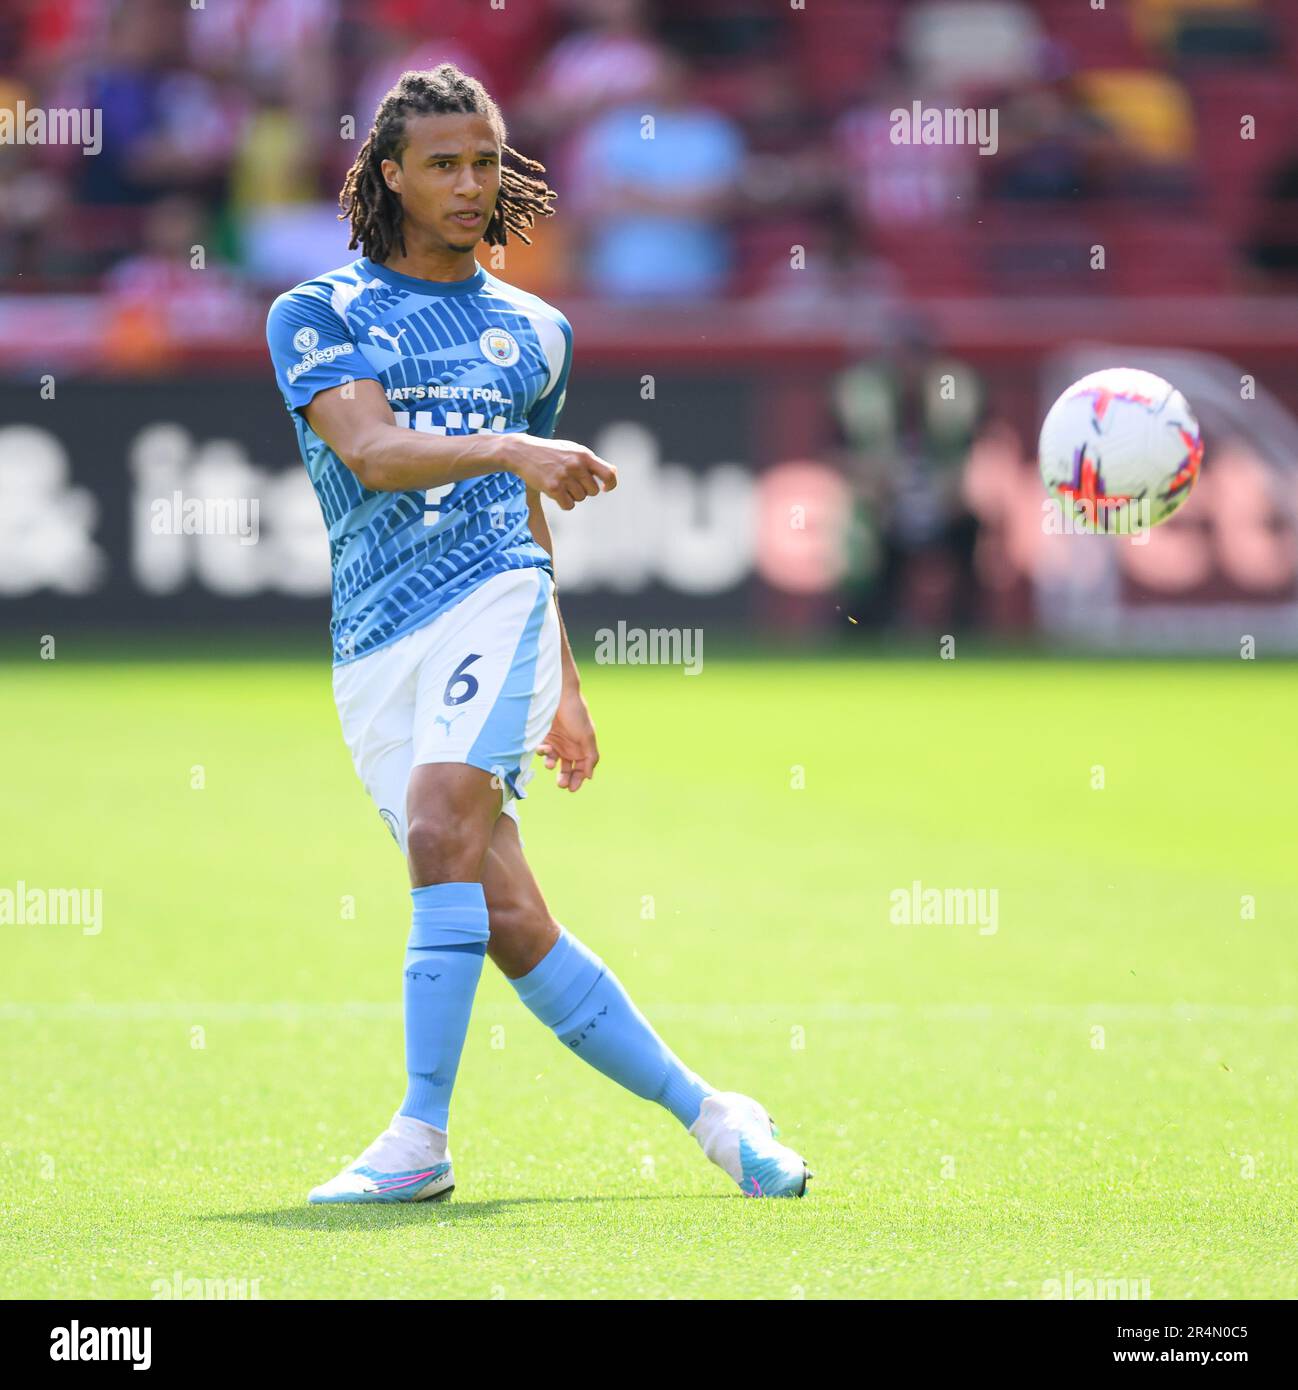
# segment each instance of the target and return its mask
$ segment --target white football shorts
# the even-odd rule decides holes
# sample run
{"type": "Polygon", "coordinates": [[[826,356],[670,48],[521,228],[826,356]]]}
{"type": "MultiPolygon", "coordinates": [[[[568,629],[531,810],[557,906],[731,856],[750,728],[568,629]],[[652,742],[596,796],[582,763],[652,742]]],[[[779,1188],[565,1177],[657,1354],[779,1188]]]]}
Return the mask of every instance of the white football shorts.
{"type": "Polygon", "coordinates": [[[534,566],[496,574],[425,625],[373,653],[333,669],[333,689],[344,736],[357,773],[403,853],[407,847],[407,785],[414,765],[446,762],[468,764],[493,774],[502,788],[502,810],[518,819],[514,799],[523,797],[532,757],[553,722],[561,692],[560,632],[551,574],[534,566]]]}

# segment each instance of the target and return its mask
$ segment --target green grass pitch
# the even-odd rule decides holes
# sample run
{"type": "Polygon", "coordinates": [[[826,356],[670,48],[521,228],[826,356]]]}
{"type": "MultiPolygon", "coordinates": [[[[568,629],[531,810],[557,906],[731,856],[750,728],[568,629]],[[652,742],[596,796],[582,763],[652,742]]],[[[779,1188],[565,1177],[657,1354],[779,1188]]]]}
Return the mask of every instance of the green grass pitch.
{"type": "Polygon", "coordinates": [[[337,729],[326,660],[94,661],[61,642],[57,661],[7,658],[0,698],[7,738],[0,816],[0,885],[100,887],[103,929],[0,924],[0,1295],[147,1298],[190,1280],[234,1280],[261,1297],[1043,1297],[1051,1280],[1128,1279],[1154,1297],[1298,1297],[1293,1247],[1298,1092],[1295,799],[1298,669],[1289,665],[1018,660],[711,660],[698,678],[670,668],[587,668],[604,761],[592,786],[567,797],[539,770],[523,819],[527,848],[556,915],[604,956],[677,1051],[714,1084],[758,1095],[817,1174],[807,1201],[745,1201],[665,1112],[626,1095],[566,1053],[487,966],[451,1112],[457,1194],[433,1206],[308,1209],[304,1196],[384,1126],[404,1089],[398,986],[409,912],[402,862],[354,775],[337,729]],[[890,921],[892,891],[923,886],[997,891],[997,927],[890,921]]]}

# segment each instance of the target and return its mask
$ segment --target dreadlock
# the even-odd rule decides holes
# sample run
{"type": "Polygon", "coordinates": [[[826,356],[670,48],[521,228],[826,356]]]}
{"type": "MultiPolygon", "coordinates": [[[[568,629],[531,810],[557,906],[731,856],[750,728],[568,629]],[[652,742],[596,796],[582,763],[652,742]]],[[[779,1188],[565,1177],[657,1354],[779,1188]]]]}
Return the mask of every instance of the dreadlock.
{"type": "Polygon", "coordinates": [[[511,233],[530,246],[526,233],[539,217],[552,216],[555,193],[541,177],[546,167],[514,151],[505,142],[506,130],[500,110],[481,83],[447,62],[429,71],[405,71],[379,104],[371,131],[346,176],[339,196],[340,220],[349,219],[352,233],[348,248],[362,247],[365,256],[381,265],[397,249],[405,255],[401,202],[384,181],[381,166],[384,159],[399,160],[406,144],[406,117],[429,114],[477,114],[488,118],[502,146],[501,182],[497,201],[483,238],[488,245],[506,245],[511,233]]]}

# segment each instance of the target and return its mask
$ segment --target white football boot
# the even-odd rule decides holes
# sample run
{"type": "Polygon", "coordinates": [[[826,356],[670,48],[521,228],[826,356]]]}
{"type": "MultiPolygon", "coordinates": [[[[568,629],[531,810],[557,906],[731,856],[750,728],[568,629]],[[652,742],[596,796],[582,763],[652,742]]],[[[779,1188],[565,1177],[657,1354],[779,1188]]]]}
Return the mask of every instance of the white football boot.
{"type": "Polygon", "coordinates": [[[448,1197],[455,1187],[446,1133],[418,1120],[396,1113],[388,1129],[369,1145],[356,1161],[331,1180],[313,1189],[307,1198],[310,1204],[415,1202],[448,1197]]]}
{"type": "Polygon", "coordinates": [[[801,1156],[775,1139],[776,1128],[765,1110],[756,1100],[737,1093],[717,1092],[703,1100],[698,1118],[690,1129],[708,1158],[724,1170],[748,1197],[802,1197],[812,1176],[801,1156]]]}

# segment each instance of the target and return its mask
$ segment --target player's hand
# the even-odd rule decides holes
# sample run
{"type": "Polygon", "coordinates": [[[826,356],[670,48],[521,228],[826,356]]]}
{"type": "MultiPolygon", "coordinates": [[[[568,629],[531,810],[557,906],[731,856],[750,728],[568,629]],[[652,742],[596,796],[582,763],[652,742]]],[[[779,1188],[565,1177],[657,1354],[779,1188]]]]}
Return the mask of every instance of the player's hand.
{"type": "Polygon", "coordinates": [[[612,489],[617,486],[617,470],[586,447],[573,441],[544,439],[526,434],[502,435],[500,444],[503,466],[517,475],[531,488],[554,500],[564,510],[571,510],[578,502],[612,489]]]}
{"type": "Polygon", "coordinates": [[[599,759],[594,726],[585,702],[578,690],[565,690],[561,697],[557,712],[549,732],[537,751],[544,757],[547,769],[554,769],[558,764],[557,786],[574,792],[592,776],[599,759]]]}

